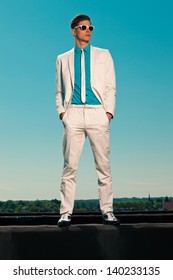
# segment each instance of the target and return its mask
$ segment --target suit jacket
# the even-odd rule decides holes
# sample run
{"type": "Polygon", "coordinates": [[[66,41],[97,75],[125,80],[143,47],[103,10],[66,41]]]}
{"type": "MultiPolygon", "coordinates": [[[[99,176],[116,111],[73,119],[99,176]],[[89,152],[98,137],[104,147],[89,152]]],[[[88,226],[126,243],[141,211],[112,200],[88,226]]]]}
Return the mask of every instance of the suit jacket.
{"type": "MultiPolygon", "coordinates": [[[[90,67],[91,87],[94,93],[99,100],[103,104],[105,111],[110,113],[114,115],[115,106],[116,88],[115,73],[113,60],[108,50],[104,49],[98,48],[91,46],[90,53],[91,57],[90,58],[91,69],[90,67]]],[[[74,48],[69,51],[58,56],[56,62],[56,101],[57,111],[59,115],[66,111],[67,107],[71,100],[74,87],[74,48]]]]}

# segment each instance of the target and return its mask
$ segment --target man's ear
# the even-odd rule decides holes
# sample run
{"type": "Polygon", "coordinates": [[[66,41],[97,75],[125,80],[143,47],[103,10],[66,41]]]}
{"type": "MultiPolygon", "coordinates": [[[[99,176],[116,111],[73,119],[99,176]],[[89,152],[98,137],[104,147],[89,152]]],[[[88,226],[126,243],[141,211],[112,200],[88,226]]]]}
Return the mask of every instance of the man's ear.
{"type": "Polygon", "coordinates": [[[76,36],[76,29],[71,29],[73,35],[76,36]]]}

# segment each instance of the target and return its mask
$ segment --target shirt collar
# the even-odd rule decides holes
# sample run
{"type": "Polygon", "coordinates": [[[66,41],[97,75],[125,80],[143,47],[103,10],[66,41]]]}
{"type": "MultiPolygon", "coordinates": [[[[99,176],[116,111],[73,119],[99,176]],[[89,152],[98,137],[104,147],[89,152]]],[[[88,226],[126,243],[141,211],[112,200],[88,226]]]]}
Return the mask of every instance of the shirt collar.
{"type": "MultiPolygon", "coordinates": [[[[75,52],[78,54],[82,53],[81,52],[81,48],[79,48],[76,44],[75,48],[75,52]]],[[[88,44],[83,50],[88,53],[90,52],[90,44],[88,44]]]]}
{"type": "Polygon", "coordinates": [[[89,53],[90,51],[90,44],[88,44],[84,49],[85,52],[89,53]]]}
{"type": "Polygon", "coordinates": [[[82,53],[81,52],[81,50],[76,44],[75,48],[75,52],[78,54],[82,53]]]}

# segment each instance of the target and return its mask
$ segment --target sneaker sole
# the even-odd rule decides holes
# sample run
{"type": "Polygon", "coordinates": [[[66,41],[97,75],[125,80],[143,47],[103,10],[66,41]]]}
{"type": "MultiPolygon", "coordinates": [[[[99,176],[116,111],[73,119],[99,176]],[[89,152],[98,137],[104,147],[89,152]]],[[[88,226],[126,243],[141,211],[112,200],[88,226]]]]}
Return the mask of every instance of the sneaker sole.
{"type": "Polygon", "coordinates": [[[59,227],[71,226],[71,222],[67,222],[66,221],[58,223],[57,223],[59,227]]]}
{"type": "Polygon", "coordinates": [[[105,221],[104,219],[103,224],[106,225],[118,225],[116,226],[120,225],[120,221],[119,220],[117,221],[105,221]]]}

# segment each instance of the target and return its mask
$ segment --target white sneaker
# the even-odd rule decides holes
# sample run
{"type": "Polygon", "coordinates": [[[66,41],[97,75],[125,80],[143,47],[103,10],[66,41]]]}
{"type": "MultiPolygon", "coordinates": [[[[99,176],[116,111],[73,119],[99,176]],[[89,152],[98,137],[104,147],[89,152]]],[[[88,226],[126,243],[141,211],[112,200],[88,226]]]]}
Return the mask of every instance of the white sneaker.
{"type": "Polygon", "coordinates": [[[65,214],[62,214],[60,219],[59,219],[57,223],[59,227],[60,226],[70,226],[71,224],[71,214],[67,213],[63,213],[65,214]]]}
{"type": "Polygon", "coordinates": [[[120,223],[119,219],[118,219],[114,216],[113,212],[108,212],[104,214],[103,215],[103,222],[104,224],[108,224],[111,225],[111,224],[115,225],[119,225],[120,223]]]}

